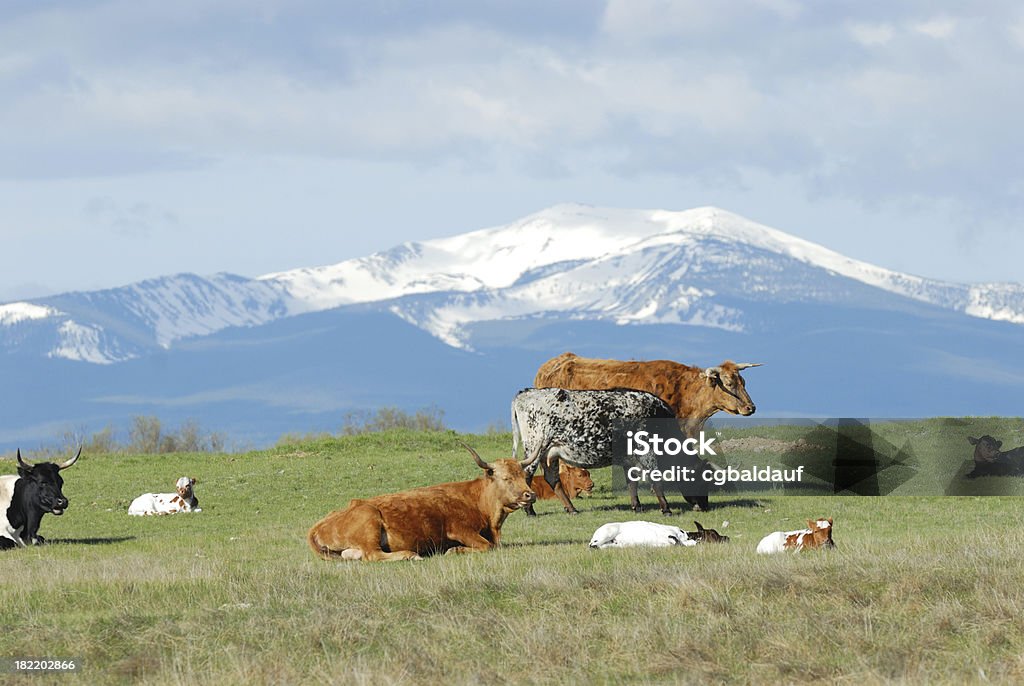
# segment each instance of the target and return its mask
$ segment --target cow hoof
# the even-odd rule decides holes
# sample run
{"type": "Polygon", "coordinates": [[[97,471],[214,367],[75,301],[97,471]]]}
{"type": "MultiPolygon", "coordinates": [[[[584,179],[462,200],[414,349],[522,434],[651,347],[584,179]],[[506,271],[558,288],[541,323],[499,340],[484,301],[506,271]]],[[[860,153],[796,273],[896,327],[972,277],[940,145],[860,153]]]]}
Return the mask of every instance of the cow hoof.
{"type": "Polygon", "coordinates": [[[573,509],[575,510],[567,510],[569,509],[565,510],[566,514],[573,515],[578,515],[580,511],[573,509]]]}
{"type": "Polygon", "coordinates": [[[662,510],[661,513],[664,516],[672,516],[675,514],[670,510],[662,510]]]}

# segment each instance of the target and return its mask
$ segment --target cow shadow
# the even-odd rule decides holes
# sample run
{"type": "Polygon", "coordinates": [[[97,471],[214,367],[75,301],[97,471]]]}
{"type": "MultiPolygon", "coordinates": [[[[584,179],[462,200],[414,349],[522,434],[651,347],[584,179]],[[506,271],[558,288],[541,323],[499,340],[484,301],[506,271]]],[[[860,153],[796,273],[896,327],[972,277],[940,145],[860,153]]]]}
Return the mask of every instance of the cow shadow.
{"type": "MultiPolygon", "coordinates": [[[[764,503],[756,499],[746,498],[735,498],[731,499],[710,500],[708,510],[693,510],[691,505],[685,502],[675,502],[669,501],[669,505],[672,510],[672,516],[683,514],[697,514],[729,507],[748,508],[752,509],[764,507],[764,503]]],[[[632,512],[631,504],[625,503],[597,505],[586,509],[595,511],[632,512]]],[[[640,511],[635,514],[661,514],[656,503],[648,506],[642,505],[640,511]]],[[[552,512],[544,514],[563,514],[565,513],[552,512]]]]}
{"type": "Polygon", "coordinates": [[[135,540],[136,536],[124,536],[120,537],[103,537],[81,538],[46,538],[47,544],[74,545],[106,545],[119,543],[132,540],[135,540]]]}
{"type": "Polygon", "coordinates": [[[754,509],[764,507],[765,503],[761,500],[749,498],[734,498],[727,500],[712,500],[709,504],[711,510],[722,508],[730,507],[754,509]]]}

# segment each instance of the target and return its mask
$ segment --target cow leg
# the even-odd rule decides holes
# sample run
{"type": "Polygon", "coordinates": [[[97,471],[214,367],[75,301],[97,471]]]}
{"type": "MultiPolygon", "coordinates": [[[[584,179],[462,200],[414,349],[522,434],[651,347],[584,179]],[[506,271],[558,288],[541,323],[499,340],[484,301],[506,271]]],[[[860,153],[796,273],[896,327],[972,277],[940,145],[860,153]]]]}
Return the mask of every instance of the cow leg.
{"type": "MultiPolygon", "coordinates": [[[[526,483],[530,484],[538,467],[538,463],[535,462],[524,469],[526,483]]],[[[535,517],[537,515],[532,504],[528,504],[522,508],[526,515],[530,517],[535,517]]],[[[524,453],[526,453],[526,446],[524,442],[524,453]]]]}
{"type": "Polygon", "coordinates": [[[660,482],[655,481],[652,485],[652,489],[658,501],[661,512],[664,515],[672,515],[672,513],[665,497],[662,486],[660,482]]]}
{"type": "Polygon", "coordinates": [[[499,532],[495,532],[496,540],[492,541],[481,535],[480,532],[470,529],[459,528],[445,533],[448,539],[463,544],[448,549],[444,554],[457,554],[488,551],[498,544],[498,540],[499,532]]]}
{"type": "Polygon", "coordinates": [[[21,533],[21,537],[26,545],[38,545],[44,542],[38,535],[38,532],[41,522],[42,517],[44,513],[36,510],[31,510],[27,513],[25,525],[21,533]]]}
{"type": "Polygon", "coordinates": [[[558,460],[552,461],[544,461],[543,467],[545,480],[562,502],[565,512],[571,514],[578,514],[578,510],[573,505],[570,499],[562,486],[559,474],[558,460]]]}
{"type": "Polygon", "coordinates": [[[423,558],[414,551],[406,550],[391,552],[385,552],[381,550],[370,551],[363,555],[361,559],[368,561],[392,561],[415,560],[422,560],[423,558]]]}
{"type": "Polygon", "coordinates": [[[684,492],[684,498],[687,503],[692,506],[692,510],[696,512],[707,512],[710,508],[707,496],[700,496],[686,495],[684,492]]]}
{"type": "Polygon", "coordinates": [[[642,511],[638,496],[638,484],[634,481],[628,481],[627,487],[631,504],[631,508],[634,513],[638,513],[642,511]]]}
{"type": "Polygon", "coordinates": [[[456,554],[474,553],[479,552],[484,552],[484,549],[473,548],[465,546],[456,546],[448,549],[445,553],[445,555],[456,554]]]}
{"type": "Polygon", "coordinates": [[[17,542],[12,539],[5,536],[0,536],[0,550],[5,550],[12,549],[17,547],[21,547],[24,545],[19,546],[19,542],[17,542]]]}

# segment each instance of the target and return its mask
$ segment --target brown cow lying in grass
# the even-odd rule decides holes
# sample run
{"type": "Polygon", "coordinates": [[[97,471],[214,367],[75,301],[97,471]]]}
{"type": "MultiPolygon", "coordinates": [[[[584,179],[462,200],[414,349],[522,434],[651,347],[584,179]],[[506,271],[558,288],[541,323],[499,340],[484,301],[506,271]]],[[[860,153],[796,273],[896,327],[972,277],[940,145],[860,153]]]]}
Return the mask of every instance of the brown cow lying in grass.
{"type": "MultiPolygon", "coordinates": [[[[588,469],[574,466],[564,462],[559,463],[559,479],[566,494],[570,499],[584,494],[591,495],[594,485],[588,469]]],[[[536,495],[538,500],[557,499],[557,495],[542,475],[535,475],[530,484],[536,495]]]]}
{"type": "Polygon", "coordinates": [[[1021,475],[1024,471],[1024,447],[1015,448],[1008,451],[1001,451],[1002,442],[988,435],[984,435],[979,438],[968,437],[969,443],[975,446],[974,457],[974,468],[965,478],[974,478],[980,476],[1021,475]]]}
{"type": "Polygon", "coordinates": [[[314,553],[324,559],[364,560],[369,561],[419,560],[424,556],[439,553],[463,553],[489,550],[499,544],[502,523],[510,513],[535,501],[536,496],[527,484],[524,469],[550,447],[546,444],[530,458],[520,461],[505,459],[489,463],[483,461],[473,449],[465,445],[484,474],[471,481],[445,483],[366,499],[353,499],[345,509],[332,512],[310,529],[307,540],[314,553]]]}

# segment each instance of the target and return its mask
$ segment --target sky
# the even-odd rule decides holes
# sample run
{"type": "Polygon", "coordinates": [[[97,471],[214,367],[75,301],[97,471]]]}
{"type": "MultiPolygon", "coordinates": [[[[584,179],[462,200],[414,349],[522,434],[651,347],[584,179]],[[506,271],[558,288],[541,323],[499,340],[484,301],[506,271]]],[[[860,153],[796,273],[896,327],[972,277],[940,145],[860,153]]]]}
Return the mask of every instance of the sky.
{"type": "Polygon", "coordinates": [[[880,266],[951,281],[1019,281],[1024,244],[1024,8],[1015,2],[801,2],[797,0],[564,0],[377,2],[283,0],[71,1],[4,0],[0,13],[0,302],[112,286],[177,272],[257,274],[342,261],[399,244],[505,224],[559,202],[674,211],[712,204],[880,266]]]}

